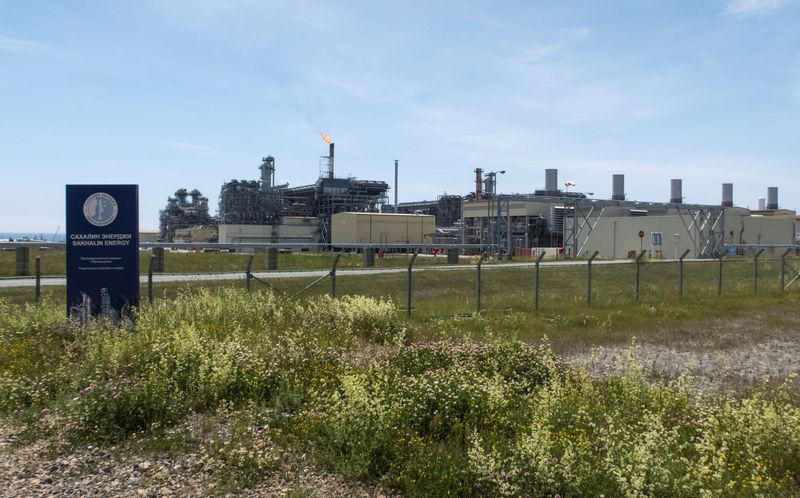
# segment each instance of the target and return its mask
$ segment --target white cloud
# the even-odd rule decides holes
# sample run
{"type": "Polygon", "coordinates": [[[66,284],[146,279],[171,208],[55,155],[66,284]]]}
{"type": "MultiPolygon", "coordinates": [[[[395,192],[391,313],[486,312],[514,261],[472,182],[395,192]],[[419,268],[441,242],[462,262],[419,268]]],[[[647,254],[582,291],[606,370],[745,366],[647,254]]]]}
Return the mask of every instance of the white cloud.
{"type": "Polygon", "coordinates": [[[70,54],[62,50],[56,49],[46,44],[34,41],[28,40],[4,37],[0,37],[0,53],[29,56],[47,56],[56,58],[67,61],[71,61],[75,58],[70,54]]]}
{"type": "Polygon", "coordinates": [[[727,15],[741,17],[766,15],[782,8],[789,4],[791,0],[728,0],[724,13],[727,15]]]}
{"type": "Polygon", "coordinates": [[[215,152],[212,148],[202,145],[192,143],[188,142],[171,140],[165,140],[166,144],[172,149],[184,152],[190,152],[197,153],[203,155],[211,155],[215,152]]]}

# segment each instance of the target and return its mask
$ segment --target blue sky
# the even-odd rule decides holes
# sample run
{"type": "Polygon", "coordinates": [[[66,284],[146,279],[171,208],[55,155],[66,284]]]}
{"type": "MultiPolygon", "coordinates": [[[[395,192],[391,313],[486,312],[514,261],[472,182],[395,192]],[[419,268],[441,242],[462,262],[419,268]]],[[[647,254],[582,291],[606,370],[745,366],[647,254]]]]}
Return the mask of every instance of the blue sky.
{"type": "Polygon", "coordinates": [[[686,202],[718,204],[722,182],[733,182],[735,204],[754,207],[770,186],[778,186],[780,207],[800,208],[800,0],[650,0],[531,2],[494,1],[432,2],[213,0],[86,1],[68,0],[0,2],[0,231],[53,231],[64,222],[64,185],[68,183],[139,183],[141,228],[157,228],[158,211],[177,188],[200,189],[216,208],[220,185],[229,179],[256,179],[261,156],[276,157],[278,183],[312,184],[319,175],[319,157],[328,151],[318,132],[325,131],[336,141],[336,175],[393,182],[393,160],[400,159],[400,201],[431,199],[444,192],[464,194],[473,189],[474,167],[508,172],[497,181],[500,193],[527,193],[543,187],[545,168],[559,168],[559,181],[574,180],[578,190],[609,199],[612,173],[625,173],[628,199],[667,202],[671,178],[682,178],[686,202]]]}

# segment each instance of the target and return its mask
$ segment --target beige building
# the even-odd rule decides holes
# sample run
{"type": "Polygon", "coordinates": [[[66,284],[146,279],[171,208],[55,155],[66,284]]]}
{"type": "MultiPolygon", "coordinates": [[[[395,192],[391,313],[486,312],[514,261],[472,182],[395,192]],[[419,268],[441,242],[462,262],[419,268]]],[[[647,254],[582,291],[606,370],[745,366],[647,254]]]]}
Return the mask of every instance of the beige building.
{"type": "Polygon", "coordinates": [[[195,227],[176,229],[173,238],[173,242],[180,243],[192,243],[215,242],[217,241],[217,229],[213,226],[197,226],[195,227]]]}
{"type": "Polygon", "coordinates": [[[159,231],[157,230],[139,230],[139,243],[145,243],[156,242],[158,241],[159,231]]]}
{"type": "Polygon", "coordinates": [[[435,216],[430,215],[410,214],[376,213],[346,212],[332,215],[331,232],[331,240],[334,245],[359,244],[418,244],[431,243],[435,228],[435,216]]]}
{"type": "Polygon", "coordinates": [[[281,224],[275,225],[245,225],[223,224],[218,226],[219,243],[319,243],[321,239],[321,219],[314,217],[284,217],[281,224]]]}
{"type": "Polygon", "coordinates": [[[598,250],[600,257],[608,259],[620,259],[633,256],[641,250],[647,250],[649,258],[666,259],[679,257],[689,248],[688,258],[698,257],[701,249],[698,245],[704,242],[688,229],[686,220],[677,215],[665,215],[663,216],[643,216],[601,217],[591,231],[589,225],[585,225],[578,238],[582,246],[578,248],[578,256],[589,256],[598,250]],[[639,236],[641,231],[643,237],[639,236]]]}

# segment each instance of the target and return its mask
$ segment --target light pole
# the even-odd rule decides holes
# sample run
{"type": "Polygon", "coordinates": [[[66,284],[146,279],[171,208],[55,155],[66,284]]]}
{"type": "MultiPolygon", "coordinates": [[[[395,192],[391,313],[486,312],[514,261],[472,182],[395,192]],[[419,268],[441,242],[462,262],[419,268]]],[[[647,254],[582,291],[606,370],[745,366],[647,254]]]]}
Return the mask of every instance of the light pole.
{"type": "Polygon", "coordinates": [[[496,178],[498,174],[505,174],[506,170],[501,170],[499,171],[493,171],[489,172],[485,175],[489,188],[487,188],[487,194],[489,198],[487,208],[487,222],[491,223],[491,245],[496,245],[498,242],[498,235],[497,231],[501,210],[500,200],[497,196],[496,182],[497,182],[496,178]],[[491,221],[491,200],[492,198],[496,199],[497,205],[497,212],[494,222],[491,221]]]}

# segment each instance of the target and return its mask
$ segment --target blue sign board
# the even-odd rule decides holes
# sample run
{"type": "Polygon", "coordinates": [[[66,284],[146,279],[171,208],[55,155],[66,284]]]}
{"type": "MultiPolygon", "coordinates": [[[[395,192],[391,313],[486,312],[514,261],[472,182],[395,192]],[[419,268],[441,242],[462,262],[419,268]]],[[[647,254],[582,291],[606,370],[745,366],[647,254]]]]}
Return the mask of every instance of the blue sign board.
{"type": "Polygon", "coordinates": [[[125,314],[128,309],[139,305],[139,260],[138,185],[66,185],[66,223],[67,297],[68,315],[83,314],[100,315],[113,319],[125,314]]]}

